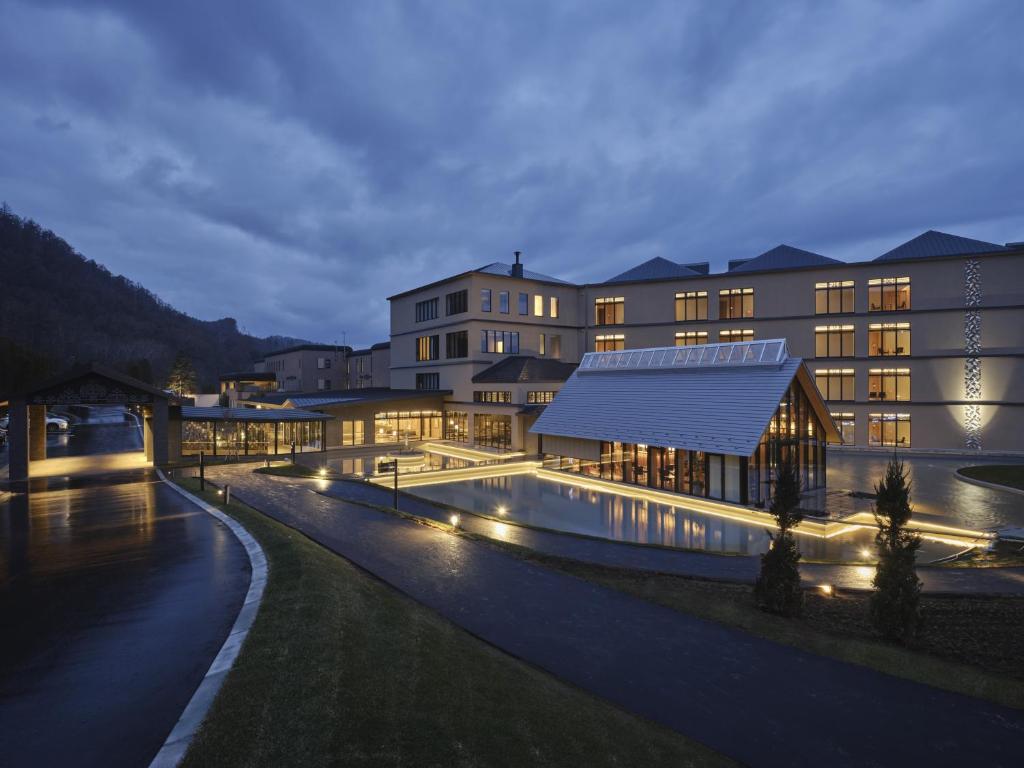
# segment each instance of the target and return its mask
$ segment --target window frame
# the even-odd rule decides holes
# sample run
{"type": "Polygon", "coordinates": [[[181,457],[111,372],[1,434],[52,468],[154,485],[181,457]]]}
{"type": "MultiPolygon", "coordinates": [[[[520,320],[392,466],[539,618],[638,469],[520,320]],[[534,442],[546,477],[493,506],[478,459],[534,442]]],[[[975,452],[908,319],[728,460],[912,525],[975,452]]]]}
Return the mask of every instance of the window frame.
{"type": "Polygon", "coordinates": [[[719,320],[727,320],[746,319],[754,317],[754,287],[746,288],[728,288],[719,290],[719,320]]]}
{"type": "Polygon", "coordinates": [[[815,283],[815,315],[851,314],[855,312],[855,298],[856,284],[854,280],[846,280],[842,281],[831,281],[815,283]],[[834,302],[839,308],[833,308],[834,302]]]}
{"type": "Polygon", "coordinates": [[[911,278],[907,276],[872,278],[868,280],[868,312],[899,312],[911,310],[911,278]],[[903,305],[899,304],[901,294],[905,294],[905,301],[903,305]]]}
{"type": "Polygon", "coordinates": [[[624,313],[625,297],[621,296],[614,296],[610,297],[595,297],[594,302],[594,311],[595,325],[599,326],[616,325],[621,325],[625,324],[624,313]]]}
{"type": "Polygon", "coordinates": [[[709,343],[708,339],[709,335],[707,331],[677,331],[674,336],[676,347],[680,347],[702,345],[709,343]]]}
{"type": "Polygon", "coordinates": [[[602,352],[620,351],[625,349],[625,334],[595,334],[595,352],[602,352]]]}
{"type": "Polygon", "coordinates": [[[468,311],[468,289],[463,289],[446,294],[446,316],[450,316],[464,313],[468,311]]]}
{"type": "Polygon", "coordinates": [[[840,358],[850,358],[855,357],[855,326],[851,324],[815,326],[814,330],[815,336],[815,358],[819,359],[840,358]],[[820,346],[820,339],[824,335],[824,355],[820,346]]]}
{"type": "Polygon", "coordinates": [[[480,300],[481,312],[486,312],[490,313],[492,310],[492,291],[488,288],[484,288],[480,290],[480,300]]]}
{"type": "Polygon", "coordinates": [[[815,383],[823,399],[830,402],[855,402],[856,382],[855,368],[830,368],[828,369],[815,369],[814,373],[815,383]]]}
{"type": "Polygon", "coordinates": [[[871,323],[868,327],[868,357],[908,357],[912,356],[911,345],[911,324],[907,322],[887,322],[885,323],[871,323]]]}
{"type": "Polygon", "coordinates": [[[869,386],[869,401],[876,402],[910,402],[912,397],[911,368],[872,368],[868,370],[869,386]],[[895,393],[895,397],[885,396],[891,391],[895,393]]]}
{"type": "Polygon", "coordinates": [[[708,321],[708,291],[693,291],[675,292],[675,321],[680,322],[708,321]]]}
{"type": "Polygon", "coordinates": [[[451,331],[445,334],[446,342],[446,359],[461,359],[469,357],[468,330],[451,331]]]}
{"type": "Polygon", "coordinates": [[[422,362],[433,361],[439,359],[439,334],[434,334],[416,337],[416,362],[422,362]]]}

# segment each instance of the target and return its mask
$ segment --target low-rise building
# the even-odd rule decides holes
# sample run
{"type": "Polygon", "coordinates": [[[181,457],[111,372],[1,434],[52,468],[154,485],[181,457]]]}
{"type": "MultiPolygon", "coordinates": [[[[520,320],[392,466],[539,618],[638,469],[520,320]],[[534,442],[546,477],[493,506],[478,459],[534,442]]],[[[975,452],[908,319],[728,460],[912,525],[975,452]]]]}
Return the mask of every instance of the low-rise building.
{"type": "Polygon", "coordinates": [[[348,356],[352,350],[346,346],[319,344],[303,344],[276,351],[267,355],[255,367],[256,373],[272,373],[276,380],[276,391],[301,392],[343,389],[348,387],[348,356]]]}

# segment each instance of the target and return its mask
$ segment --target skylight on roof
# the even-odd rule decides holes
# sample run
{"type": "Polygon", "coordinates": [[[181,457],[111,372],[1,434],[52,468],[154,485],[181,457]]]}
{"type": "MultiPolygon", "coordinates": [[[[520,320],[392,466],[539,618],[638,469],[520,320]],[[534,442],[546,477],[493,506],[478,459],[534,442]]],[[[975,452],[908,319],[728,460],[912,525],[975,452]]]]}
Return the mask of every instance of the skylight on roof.
{"type": "Polygon", "coordinates": [[[651,370],[681,368],[697,368],[767,365],[778,365],[787,359],[788,352],[784,338],[749,342],[718,343],[680,347],[669,347],[607,352],[591,352],[585,354],[579,368],[580,372],[600,372],[612,370],[651,370]]]}

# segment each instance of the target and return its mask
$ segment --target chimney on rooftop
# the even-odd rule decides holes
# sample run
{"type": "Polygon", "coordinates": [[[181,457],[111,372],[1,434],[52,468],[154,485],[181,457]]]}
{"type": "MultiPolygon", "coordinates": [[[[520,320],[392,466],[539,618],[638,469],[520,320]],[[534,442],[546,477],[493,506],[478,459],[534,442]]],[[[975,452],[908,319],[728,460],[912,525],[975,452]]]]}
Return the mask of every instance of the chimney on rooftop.
{"type": "Polygon", "coordinates": [[[520,261],[521,251],[514,251],[515,258],[515,262],[512,268],[511,276],[521,278],[523,277],[523,266],[520,261]]]}

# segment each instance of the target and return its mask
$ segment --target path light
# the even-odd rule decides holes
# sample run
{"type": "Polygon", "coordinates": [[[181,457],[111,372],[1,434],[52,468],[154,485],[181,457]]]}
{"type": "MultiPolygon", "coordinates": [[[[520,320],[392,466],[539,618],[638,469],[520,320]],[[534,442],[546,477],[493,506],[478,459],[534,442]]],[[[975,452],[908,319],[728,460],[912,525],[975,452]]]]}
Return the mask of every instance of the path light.
{"type": "Polygon", "coordinates": [[[327,474],[327,469],[325,466],[321,466],[318,472],[320,478],[326,478],[327,474]]]}
{"type": "Polygon", "coordinates": [[[830,584],[822,584],[818,586],[820,591],[825,597],[830,597],[834,596],[835,590],[834,585],[830,584]]]}
{"type": "Polygon", "coordinates": [[[862,558],[868,558],[872,555],[870,549],[866,548],[862,548],[860,551],[860,554],[862,558]]]}
{"type": "Polygon", "coordinates": [[[506,515],[508,511],[507,509],[508,508],[503,505],[499,505],[496,509],[497,514],[501,516],[502,516],[506,515]]]}
{"type": "Polygon", "coordinates": [[[456,514],[452,514],[450,517],[450,522],[453,529],[458,529],[460,521],[460,515],[456,514]]]}

